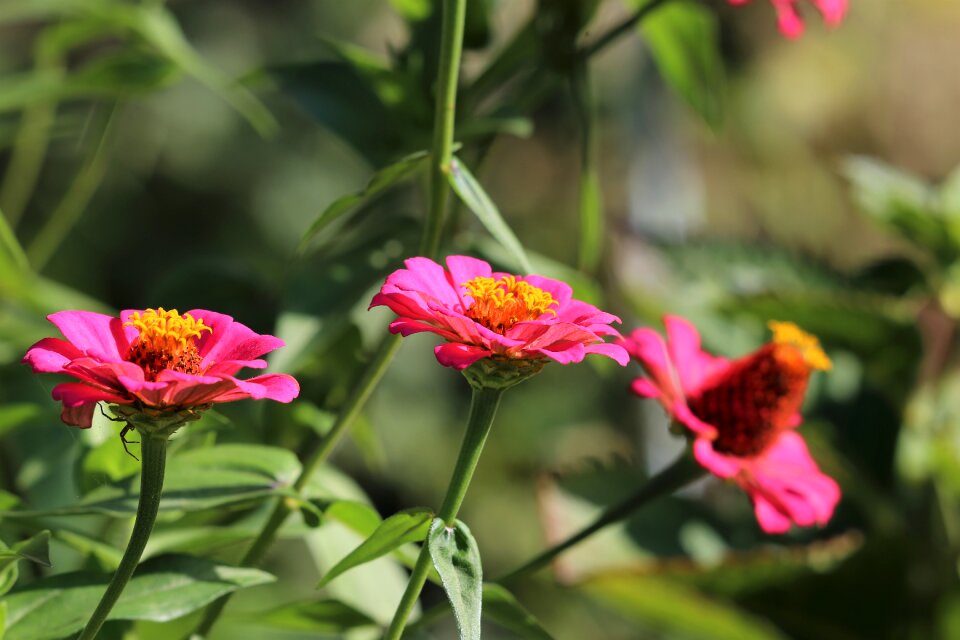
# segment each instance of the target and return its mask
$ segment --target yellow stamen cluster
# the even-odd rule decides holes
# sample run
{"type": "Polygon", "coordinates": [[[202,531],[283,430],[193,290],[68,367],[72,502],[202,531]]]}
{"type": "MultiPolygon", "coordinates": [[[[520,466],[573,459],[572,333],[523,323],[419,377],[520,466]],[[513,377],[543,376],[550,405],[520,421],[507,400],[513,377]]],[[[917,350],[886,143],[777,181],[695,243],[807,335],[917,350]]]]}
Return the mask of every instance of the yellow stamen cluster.
{"type": "Polygon", "coordinates": [[[503,333],[518,322],[535,320],[545,313],[556,315],[556,311],[550,307],[560,304],[551,294],[511,275],[497,279],[486,277],[477,277],[462,284],[474,301],[465,314],[493,331],[503,333]]]}
{"type": "Polygon", "coordinates": [[[212,333],[212,328],[203,324],[203,320],[193,318],[188,312],[181,316],[176,309],[168,311],[162,308],[148,309],[141,313],[135,311],[124,325],[135,327],[139,332],[139,336],[131,346],[127,359],[143,367],[147,379],[152,380],[164,369],[168,369],[193,374],[200,373],[201,360],[195,340],[205,331],[212,333]]]}
{"type": "Polygon", "coordinates": [[[812,369],[826,371],[832,369],[832,363],[821,347],[818,339],[814,336],[805,332],[796,325],[789,322],[769,321],[768,326],[773,333],[773,343],[789,345],[797,349],[802,355],[805,363],[812,369]]]}

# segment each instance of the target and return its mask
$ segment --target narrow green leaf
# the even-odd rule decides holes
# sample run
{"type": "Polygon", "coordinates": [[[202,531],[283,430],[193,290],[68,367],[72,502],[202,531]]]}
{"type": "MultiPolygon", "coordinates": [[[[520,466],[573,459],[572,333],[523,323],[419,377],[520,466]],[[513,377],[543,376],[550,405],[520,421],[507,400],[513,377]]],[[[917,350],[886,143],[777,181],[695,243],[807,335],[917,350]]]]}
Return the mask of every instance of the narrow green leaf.
{"type": "MultiPolygon", "coordinates": [[[[10,262],[22,271],[29,271],[29,263],[23,250],[13,230],[10,226],[4,213],[0,210],[0,245],[6,253],[10,262]]],[[[0,421],[0,433],[9,429],[8,428],[5,421],[0,421]]]]}
{"type": "Polygon", "coordinates": [[[0,550],[0,568],[3,568],[4,564],[25,559],[47,567],[51,566],[49,558],[49,549],[50,531],[44,530],[27,539],[17,543],[8,549],[4,550],[0,550]]]}
{"type": "Polygon", "coordinates": [[[483,590],[482,579],[482,569],[478,547],[468,527],[458,520],[453,527],[447,527],[442,519],[438,518],[432,522],[427,540],[428,546],[434,566],[439,574],[455,615],[459,632],[460,640],[479,640],[481,636],[481,614],[483,590]]]}
{"type": "Polygon", "coordinates": [[[432,4],[430,0],[390,0],[390,3],[399,14],[406,19],[412,21],[419,21],[429,17],[432,11],[432,4]]]}
{"type": "MultiPolygon", "coordinates": [[[[164,622],[180,617],[201,608],[221,596],[239,589],[272,582],[273,576],[259,570],[226,566],[201,558],[185,556],[164,556],[143,562],[109,616],[110,620],[145,620],[164,622]]],[[[39,580],[5,597],[7,608],[6,640],[54,640],[72,634],[81,629],[103,593],[110,575],[75,572],[39,580]]]]}
{"type": "Polygon", "coordinates": [[[710,8],[689,0],[677,0],[667,3],[641,21],[640,28],[649,46],[652,55],[664,80],[713,128],[718,128],[723,116],[724,73],[718,42],[717,18],[710,8]]]}
{"type": "Polygon", "coordinates": [[[291,603],[267,611],[241,616],[246,623],[255,626],[263,626],[290,631],[301,631],[316,634],[343,634],[349,630],[377,625],[376,621],[362,612],[339,600],[333,599],[325,599],[317,601],[291,603]]]}
{"type": "Polygon", "coordinates": [[[486,582],[483,586],[483,616],[509,631],[521,640],[553,640],[551,635],[544,630],[537,619],[519,603],[513,595],[502,586],[486,582]]]}
{"type": "Polygon", "coordinates": [[[7,612],[7,606],[5,602],[0,602],[0,640],[1,640],[5,637],[5,633],[7,612]]]}
{"type": "Polygon", "coordinates": [[[370,179],[365,188],[360,191],[340,197],[328,206],[316,219],[304,235],[302,239],[298,250],[303,253],[310,242],[315,238],[332,223],[385,191],[389,188],[413,176],[425,167],[429,156],[427,152],[421,151],[407,156],[399,161],[377,171],[370,179]]]}
{"type": "Polygon", "coordinates": [[[463,202],[477,217],[481,223],[501,245],[511,253],[522,267],[525,273],[530,273],[532,268],[523,246],[503,218],[499,210],[482,187],[477,181],[465,164],[453,157],[448,176],[451,187],[463,202]]]}
{"type": "Polygon", "coordinates": [[[401,511],[383,521],[366,540],[340,561],[324,575],[316,588],[323,587],[339,575],[352,568],[380,557],[407,543],[422,541],[426,537],[433,515],[429,509],[420,508],[401,511]]]}

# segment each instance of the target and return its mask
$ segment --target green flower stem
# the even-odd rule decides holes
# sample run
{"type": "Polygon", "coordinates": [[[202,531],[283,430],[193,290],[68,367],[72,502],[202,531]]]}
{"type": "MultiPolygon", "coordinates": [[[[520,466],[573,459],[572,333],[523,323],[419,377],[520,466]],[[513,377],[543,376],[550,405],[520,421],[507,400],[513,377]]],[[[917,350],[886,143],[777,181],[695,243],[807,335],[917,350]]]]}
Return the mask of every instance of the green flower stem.
{"type": "Polygon", "coordinates": [[[576,65],[570,80],[581,132],[581,162],[579,184],[580,241],[578,265],[581,271],[593,274],[598,270],[603,248],[603,210],[599,178],[598,143],[597,136],[596,107],[588,60],[583,60],[576,65]]]}
{"type": "Polygon", "coordinates": [[[142,464],[140,493],[137,512],[132,533],[119,565],[97,607],[77,640],[94,640],[133,574],[144,550],[155,522],[159,507],[164,477],[166,458],[166,447],[170,432],[161,432],[150,434],[140,431],[142,464]]]}
{"type": "MultiPolygon", "coordinates": [[[[381,343],[376,354],[361,378],[353,388],[330,431],[316,443],[316,447],[304,463],[300,474],[292,487],[298,493],[302,493],[313,475],[334,448],[342,435],[353,422],[386,371],[400,345],[401,335],[387,335],[381,343]]],[[[240,562],[241,567],[254,567],[259,565],[275,540],[281,527],[287,518],[297,507],[295,500],[283,499],[278,501],[259,534],[240,562]]],[[[230,593],[211,603],[207,608],[201,622],[194,633],[202,637],[207,635],[214,625],[231,597],[230,593]]]]}
{"type": "Polygon", "coordinates": [[[560,554],[604,528],[627,517],[654,499],[664,495],[668,495],[705,475],[707,471],[695,461],[686,451],[682,456],[669,466],[651,478],[637,491],[618,503],[607,508],[589,525],[572,535],[562,542],[544,551],[519,567],[497,579],[496,582],[507,583],[534,572],[547,565],[560,554]]]}
{"type": "Polygon", "coordinates": [[[466,0],[444,0],[442,10],[442,26],[433,133],[430,175],[430,209],[423,233],[421,249],[426,256],[435,256],[438,250],[450,188],[448,178],[451,166],[455,124],[457,91],[463,39],[466,7],[466,0]]]}
{"type": "MultiPolygon", "coordinates": [[[[474,387],[468,423],[465,435],[445,498],[437,517],[442,519],[448,526],[452,526],[465,496],[491,428],[503,391],[502,389],[474,387]]],[[[402,634],[408,618],[426,581],[432,562],[427,544],[424,543],[394,617],[385,635],[385,640],[399,640],[402,634]]]]}
{"type": "MultiPolygon", "coordinates": [[[[535,572],[547,565],[555,558],[564,552],[602,529],[627,517],[648,503],[661,496],[668,495],[705,475],[706,471],[686,452],[670,466],[651,478],[634,493],[615,505],[608,508],[591,524],[572,535],[562,542],[544,551],[519,567],[493,581],[497,583],[508,583],[535,572]]],[[[425,612],[411,627],[411,631],[422,629],[439,620],[449,611],[449,604],[443,601],[425,612]]]]}

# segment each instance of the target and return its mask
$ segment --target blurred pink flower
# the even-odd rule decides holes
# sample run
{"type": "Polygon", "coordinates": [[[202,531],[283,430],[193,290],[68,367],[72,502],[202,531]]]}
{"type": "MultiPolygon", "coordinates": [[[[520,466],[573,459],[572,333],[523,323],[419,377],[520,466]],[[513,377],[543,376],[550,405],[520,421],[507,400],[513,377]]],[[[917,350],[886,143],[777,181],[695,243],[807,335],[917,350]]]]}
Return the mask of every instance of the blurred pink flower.
{"type": "Polygon", "coordinates": [[[258,357],[282,346],[282,341],[270,335],[260,335],[226,315],[204,310],[193,310],[182,315],[161,308],[142,311],[126,310],[117,317],[86,311],[61,311],[47,317],[67,339],[44,338],[30,348],[22,360],[38,373],[62,373],[76,378],[79,382],[65,382],[53,387],[52,396],[63,403],[62,419],[66,424],[90,428],[95,405],[100,401],[143,408],[153,412],[173,413],[206,405],[250,398],[290,402],[300,393],[296,379],[284,374],[264,375],[245,380],[233,376],[243,367],[263,369],[268,364],[258,357]]]}
{"type": "MultiPolygon", "coordinates": [[[[804,31],[804,24],[798,9],[799,0],[771,0],[778,16],[779,27],[784,36],[791,38],[796,38],[802,35],[804,31]]],[[[827,25],[831,27],[837,27],[844,17],[848,7],[848,0],[807,0],[818,9],[827,25]]],[[[751,0],[728,0],[732,5],[742,5],[747,3],[751,0]]]]}
{"type": "Polygon", "coordinates": [[[447,341],[434,349],[439,364],[461,370],[484,358],[492,358],[499,361],[552,359],[563,364],[582,361],[586,354],[595,353],[607,356],[625,366],[630,360],[622,345],[604,342],[603,336],[621,336],[610,324],[621,320],[584,302],[573,299],[570,285],[537,275],[517,276],[493,271],[488,263],[468,256],[451,256],[446,259],[447,270],[429,258],[415,257],[405,261],[406,269],[399,269],[389,276],[369,307],[387,306],[399,317],[390,324],[390,331],[404,336],[425,331],[437,334],[447,341]]]}
{"type": "Polygon", "coordinates": [[[702,352],[698,331],[685,319],[669,316],[664,319],[667,341],[651,329],[636,329],[624,343],[649,377],[635,379],[632,390],[640,396],[658,399],[671,417],[691,430],[694,456],[702,466],[718,477],[733,480],[750,495],[760,527],[770,533],[785,533],[793,523],[802,526],[827,524],[841,495],[837,483],[821,472],[795,428],[803,422],[799,413],[811,371],[830,369],[830,362],[816,339],[790,323],[770,322],[774,339],[751,354],[732,361],[702,352]]]}

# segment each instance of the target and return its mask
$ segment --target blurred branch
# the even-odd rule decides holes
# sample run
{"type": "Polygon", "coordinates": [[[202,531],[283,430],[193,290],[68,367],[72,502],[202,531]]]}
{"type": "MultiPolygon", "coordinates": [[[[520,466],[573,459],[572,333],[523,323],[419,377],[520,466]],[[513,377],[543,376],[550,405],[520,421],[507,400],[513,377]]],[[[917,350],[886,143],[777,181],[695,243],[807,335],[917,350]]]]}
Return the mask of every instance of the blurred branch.
{"type": "Polygon", "coordinates": [[[578,55],[582,60],[590,57],[602,50],[614,42],[622,36],[633,31],[636,27],[638,23],[651,13],[668,2],[670,0],[650,0],[647,4],[599,37],[592,43],[580,49],[578,55]]]}
{"type": "Polygon", "coordinates": [[[570,82],[580,126],[580,138],[581,164],[579,178],[579,199],[580,237],[578,267],[587,273],[594,274],[599,266],[603,245],[603,229],[604,225],[602,199],[599,182],[597,129],[596,124],[596,106],[590,74],[589,61],[583,59],[574,69],[570,82]]]}
{"type": "Polygon", "coordinates": [[[0,210],[0,245],[8,254],[14,264],[26,271],[30,268],[28,259],[17,239],[14,232],[2,210],[0,210]]]}
{"type": "Polygon", "coordinates": [[[55,253],[84,212],[103,179],[108,161],[107,153],[119,107],[114,103],[107,117],[99,142],[87,161],[81,168],[68,191],[43,227],[28,247],[26,252],[29,262],[36,271],[40,271],[55,253]]]}

